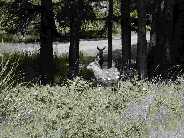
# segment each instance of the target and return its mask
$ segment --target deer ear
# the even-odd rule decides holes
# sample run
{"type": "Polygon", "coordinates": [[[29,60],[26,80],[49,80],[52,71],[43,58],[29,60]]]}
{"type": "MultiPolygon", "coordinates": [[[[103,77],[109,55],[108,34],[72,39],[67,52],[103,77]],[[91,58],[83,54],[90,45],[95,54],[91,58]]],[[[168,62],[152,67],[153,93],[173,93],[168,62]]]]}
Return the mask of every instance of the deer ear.
{"type": "Polygon", "coordinates": [[[97,49],[100,50],[98,46],[97,45],[97,49]]]}

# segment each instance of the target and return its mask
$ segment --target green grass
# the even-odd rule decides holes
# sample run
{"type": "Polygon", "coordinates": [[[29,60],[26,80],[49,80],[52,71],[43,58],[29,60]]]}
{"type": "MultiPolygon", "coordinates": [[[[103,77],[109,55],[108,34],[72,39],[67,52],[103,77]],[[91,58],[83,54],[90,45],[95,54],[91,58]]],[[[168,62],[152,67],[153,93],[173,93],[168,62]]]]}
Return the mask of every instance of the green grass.
{"type": "Polygon", "coordinates": [[[139,137],[148,137],[150,129],[155,128],[174,131],[176,127],[183,118],[183,113],[181,97],[178,95],[183,94],[184,87],[183,83],[170,85],[164,84],[157,85],[139,81],[132,82],[128,81],[119,83],[119,87],[115,92],[110,88],[96,87],[92,87],[91,84],[79,78],[69,82],[63,86],[56,86],[52,87],[48,86],[31,86],[33,87],[18,86],[8,91],[2,91],[0,94],[0,117],[4,119],[0,125],[0,137],[5,138],[5,137],[16,138],[24,138],[28,137],[32,138],[47,137],[55,138],[64,137],[95,137],[130,137],[134,138],[139,137]],[[135,119],[127,119],[123,114],[128,110],[130,104],[134,103],[138,104],[151,94],[156,99],[150,104],[150,108],[148,114],[149,121],[144,120],[143,118],[135,119]],[[163,106],[167,108],[169,115],[167,116],[166,121],[157,123],[155,118],[159,111],[163,106]]]}
{"type": "MultiPolygon", "coordinates": [[[[16,84],[15,77],[15,69],[17,65],[15,64],[17,63],[10,63],[10,60],[4,61],[3,55],[0,55],[1,56],[1,60],[0,75],[0,93],[2,90],[6,90],[6,91],[10,89],[16,84]]],[[[18,78],[18,73],[17,76],[18,78]]]]}
{"type": "MultiPolygon", "coordinates": [[[[17,53],[3,53],[1,57],[0,56],[0,61],[4,62],[0,65],[1,68],[3,68],[3,65],[6,64],[6,68],[7,68],[4,74],[5,74],[9,73],[7,71],[11,70],[15,77],[14,78],[15,82],[18,83],[26,82],[39,83],[41,73],[40,72],[39,54],[37,53],[31,53],[27,52],[25,53],[19,52],[15,52],[17,53]],[[17,66],[13,70],[10,68],[17,66]],[[8,64],[5,63],[8,61],[8,64]]],[[[54,56],[54,73],[55,71],[54,77],[55,75],[54,83],[60,84],[67,79],[68,67],[69,66],[68,59],[68,54],[64,54],[66,55],[58,56],[54,56]]],[[[94,60],[94,57],[92,57],[84,56],[81,52],[80,54],[80,64],[81,65],[79,76],[80,76],[85,79],[89,80],[93,74],[85,68],[89,63],[90,62],[94,60]]]]}
{"type": "MultiPolygon", "coordinates": [[[[146,138],[150,136],[150,130],[159,130],[162,132],[178,131],[177,127],[183,122],[183,109],[184,81],[183,76],[174,82],[167,82],[153,83],[145,81],[139,81],[135,78],[130,81],[119,82],[116,86],[116,90],[111,87],[97,87],[88,81],[85,81],[90,78],[90,72],[84,68],[80,70],[81,76],[72,81],[65,79],[61,79],[63,82],[58,85],[52,86],[41,86],[37,84],[30,83],[30,85],[19,84],[25,80],[25,78],[21,78],[21,68],[30,66],[37,70],[37,54],[29,55],[17,53],[12,55],[4,54],[3,59],[1,56],[0,85],[0,138],[46,138],[75,137],[79,138],[83,137],[88,138],[102,138],[106,137],[119,138],[119,137],[126,138],[128,137],[133,138],[146,138]],[[83,76],[86,80],[82,79],[83,76]]],[[[66,75],[62,71],[67,69],[68,60],[68,56],[65,55],[61,57],[55,57],[55,62],[57,65],[58,74],[62,75],[66,75]]],[[[81,63],[87,64],[91,58],[87,59],[84,55],[81,54],[81,63]]]]}

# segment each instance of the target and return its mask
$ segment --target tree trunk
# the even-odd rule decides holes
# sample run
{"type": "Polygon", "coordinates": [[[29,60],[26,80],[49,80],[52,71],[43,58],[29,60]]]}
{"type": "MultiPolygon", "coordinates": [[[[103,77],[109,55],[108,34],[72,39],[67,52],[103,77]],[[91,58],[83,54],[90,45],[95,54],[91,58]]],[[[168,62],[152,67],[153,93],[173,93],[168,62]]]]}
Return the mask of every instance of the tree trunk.
{"type": "Polygon", "coordinates": [[[131,62],[131,30],[130,13],[130,0],[121,0],[121,30],[122,52],[122,59],[123,67],[122,65],[123,69],[125,66],[129,66],[129,65],[131,62]]]}
{"type": "Polygon", "coordinates": [[[71,2],[71,11],[70,28],[70,39],[69,56],[69,79],[73,79],[74,78],[78,75],[79,71],[79,41],[81,40],[79,40],[81,24],[80,17],[79,4],[79,0],[75,1],[74,0],[72,4],[71,2]]]}
{"type": "Polygon", "coordinates": [[[157,73],[157,68],[159,64],[159,58],[161,58],[159,53],[160,53],[161,50],[159,46],[158,45],[158,29],[159,31],[158,26],[159,28],[158,24],[160,12],[160,0],[158,0],[153,2],[151,7],[152,9],[151,8],[152,16],[151,28],[150,37],[150,45],[148,54],[147,59],[147,65],[148,77],[151,78],[157,73]]]}
{"type": "Polygon", "coordinates": [[[157,15],[156,14],[157,10],[158,10],[156,5],[158,5],[157,2],[159,1],[154,1],[154,2],[150,4],[153,4],[149,7],[151,7],[151,17],[152,15],[151,19],[152,17],[151,21],[151,25],[150,38],[150,48],[156,46],[156,25],[157,15]]]}
{"type": "Polygon", "coordinates": [[[108,68],[111,68],[112,66],[112,28],[113,24],[112,20],[113,16],[113,0],[109,0],[109,11],[108,15],[109,13],[108,18],[108,68]]]}
{"type": "Polygon", "coordinates": [[[174,22],[173,27],[174,25],[173,38],[173,44],[171,48],[172,58],[172,64],[174,65],[181,64],[179,65],[184,64],[184,1],[182,0],[177,0],[175,1],[174,10],[174,22]]]}
{"type": "Polygon", "coordinates": [[[52,0],[41,0],[41,8],[42,6],[41,15],[41,19],[40,36],[40,62],[41,78],[41,82],[44,86],[45,85],[49,83],[52,83],[53,79],[53,46],[52,48],[53,40],[53,27],[55,22],[54,21],[52,2],[52,0]]]}
{"type": "Polygon", "coordinates": [[[143,0],[139,0],[137,1],[138,9],[138,36],[137,53],[137,68],[140,80],[141,79],[145,79],[147,76],[147,64],[146,60],[147,54],[147,50],[146,33],[146,18],[145,7],[144,5],[145,1],[143,0]]]}
{"type": "Polygon", "coordinates": [[[173,4],[172,2],[168,0],[168,1],[159,0],[154,2],[154,9],[152,12],[153,20],[152,25],[150,46],[151,46],[148,56],[148,74],[150,78],[154,76],[162,74],[166,76],[165,71],[167,74],[167,70],[171,62],[170,47],[171,47],[173,27],[173,4]]]}

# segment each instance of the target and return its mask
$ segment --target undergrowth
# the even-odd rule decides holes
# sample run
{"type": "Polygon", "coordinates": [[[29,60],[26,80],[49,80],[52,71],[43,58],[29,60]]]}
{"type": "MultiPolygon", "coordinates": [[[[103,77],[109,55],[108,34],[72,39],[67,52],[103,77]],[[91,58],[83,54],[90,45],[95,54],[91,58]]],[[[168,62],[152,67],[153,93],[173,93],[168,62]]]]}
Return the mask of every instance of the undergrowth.
{"type": "Polygon", "coordinates": [[[5,91],[6,89],[6,91],[10,89],[17,84],[18,80],[16,80],[19,76],[18,72],[15,76],[15,71],[18,64],[15,62],[11,62],[10,59],[6,59],[5,60],[4,55],[0,54],[0,93],[3,89],[5,91]]]}
{"type": "Polygon", "coordinates": [[[127,81],[123,82],[119,82],[117,89],[113,90],[109,87],[92,87],[91,83],[77,77],[74,81],[68,81],[62,86],[53,86],[55,87],[33,85],[32,87],[20,86],[15,87],[8,91],[2,91],[0,94],[0,137],[21,138],[32,137],[36,138],[43,137],[53,138],[66,137],[110,137],[130,137],[134,138],[139,137],[149,137],[150,132],[153,128],[168,131],[175,130],[183,118],[183,104],[181,95],[183,94],[184,86],[182,81],[176,84],[165,84],[163,83],[158,85],[147,82],[134,80],[133,82],[127,81]],[[130,117],[127,117],[128,110],[134,109],[138,104],[141,107],[137,109],[141,111],[142,106],[141,106],[142,101],[150,101],[145,97],[153,97],[151,102],[143,106],[146,117],[140,115],[134,116],[131,112],[129,113],[130,117]],[[166,109],[163,118],[157,118],[163,113],[159,113],[164,109],[166,109]],[[135,103],[136,106],[130,106],[135,103]]]}
{"type": "MultiPolygon", "coordinates": [[[[184,120],[183,116],[184,98],[183,100],[184,90],[184,81],[183,77],[178,78],[176,82],[167,82],[153,83],[146,81],[140,81],[135,78],[128,81],[119,81],[115,88],[109,87],[95,86],[89,81],[84,80],[91,77],[86,69],[81,70],[81,74],[89,74],[87,76],[83,75],[72,81],[65,79],[63,83],[57,84],[54,86],[42,86],[30,83],[32,85],[20,85],[19,80],[23,81],[20,76],[16,76],[21,73],[21,67],[29,67],[30,63],[34,69],[39,64],[34,64],[37,60],[37,56],[21,55],[14,54],[10,58],[6,55],[1,56],[0,85],[0,138],[49,138],[72,137],[83,137],[88,138],[95,137],[104,138],[102,137],[123,138],[141,138],[154,137],[156,134],[159,138],[160,133],[167,134],[170,132],[177,132],[175,137],[177,137],[177,133],[182,133],[178,127],[184,128],[182,124],[184,120]]],[[[58,66],[58,71],[60,68],[67,67],[67,57],[66,55],[61,58],[55,57],[57,65],[61,65],[64,67],[58,66]]],[[[83,56],[83,62],[87,62],[83,56]]],[[[31,71],[28,68],[28,73],[31,71]]]]}
{"type": "MultiPolygon", "coordinates": [[[[36,53],[26,52],[17,52],[15,53],[5,53],[1,54],[0,59],[1,62],[0,67],[7,72],[7,71],[11,71],[11,74],[14,74],[14,81],[17,83],[31,83],[29,82],[36,84],[34,83],[39,83],[41,74],[40,69],[40,60],[39,53],[35,52],[36,53]]],[[[64,82],[67,78],[68,71],[69,69],[68,56],[69,55],[65,54],[61,56],[54,56],[54,68],[53,66],[54,74],[54,83],[56,84],[60,84],[64,82]]],[[[87,80],[90,80],[91,77],[93,77],[93,73],[86,69],[86,65],[87,65],[95,58],[93,57],[84,56],[81,52],[80,54],[80,69],[79,76],[87,80]]],[[[6,74],[8,73],[3,73],[6,74]]]]}

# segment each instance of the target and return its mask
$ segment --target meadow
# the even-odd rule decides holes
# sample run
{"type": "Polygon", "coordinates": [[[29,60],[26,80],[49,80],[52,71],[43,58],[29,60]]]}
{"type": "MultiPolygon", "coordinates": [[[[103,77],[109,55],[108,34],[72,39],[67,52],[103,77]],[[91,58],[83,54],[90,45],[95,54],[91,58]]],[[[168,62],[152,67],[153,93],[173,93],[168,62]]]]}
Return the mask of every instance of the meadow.
{"type": "Polygon", "coordinates": [[[183,118],[184,108],[184,80],[182,76],[174,81],[169,81],[165,82],[161,81],[154,82],[150,81],[139,81],[136,76],[130,80],[124,81],[119,81],[116,86],[108,87],[98,86],[91,81],[93,74],[84,67],[93,60],[91,57],[80,56],[81,62],[81,69],[79,77],[72,81],[66,79],[68,63],[67,54],[60,57],[55,56],[56,71],[55,80],[55,84],[51,86],[41,86],[39,83],[39,71],[38,54],[18,53],[12,54],[5,54],[1,56],[0,81],[0,138],[55,138],[66,137],[103,138],[107,137],[118,138],[125,138],[129,137],[134,138],[145,138],[149,137],[153,138],[157,137],[160,138],[175,137],[179,138],[184,136],[184,122],[183,118]]]}

